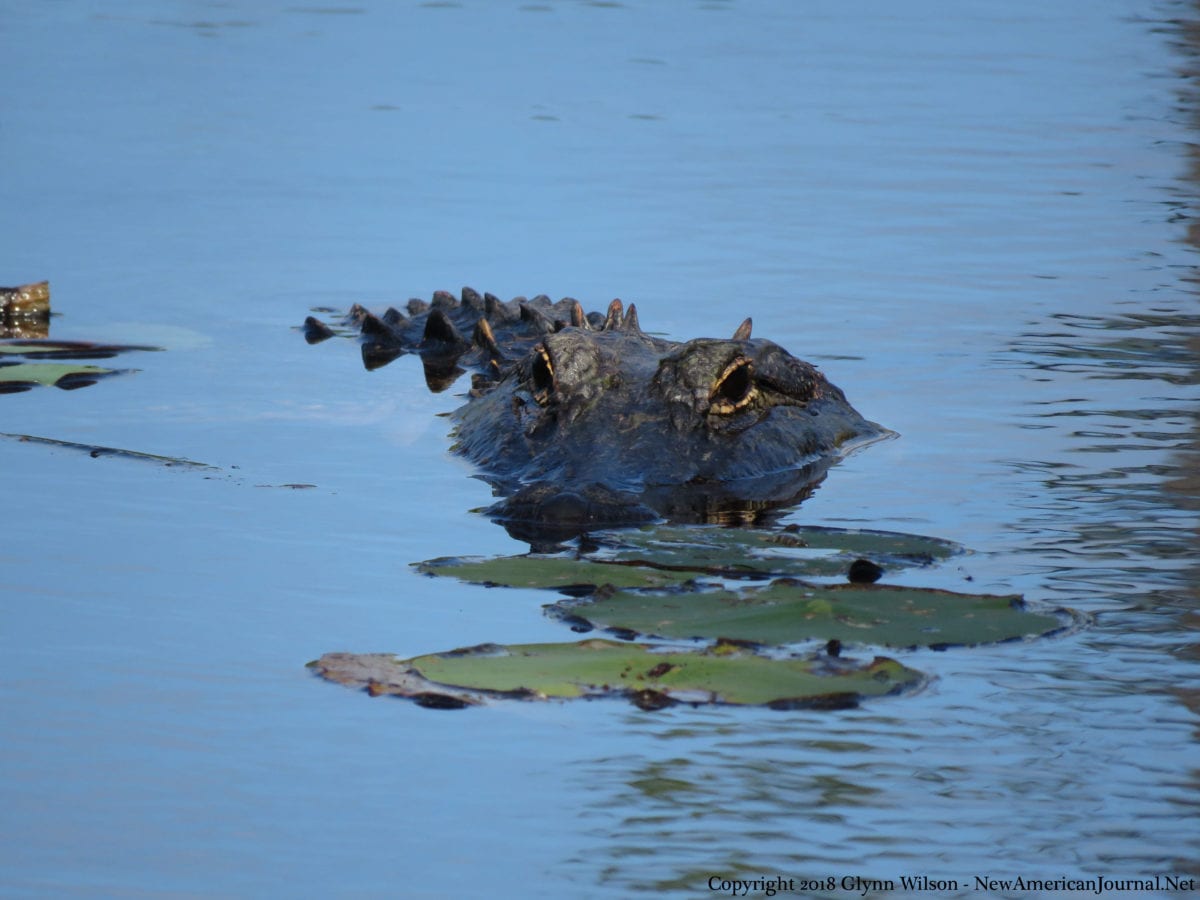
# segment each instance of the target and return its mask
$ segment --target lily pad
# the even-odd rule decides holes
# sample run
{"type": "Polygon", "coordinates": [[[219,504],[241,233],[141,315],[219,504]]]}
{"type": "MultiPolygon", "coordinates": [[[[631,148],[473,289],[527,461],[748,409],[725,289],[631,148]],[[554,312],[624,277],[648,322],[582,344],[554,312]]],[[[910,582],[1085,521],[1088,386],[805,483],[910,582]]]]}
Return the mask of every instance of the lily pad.
{"type": "Polygon", "coordinates": [[[41,339],[20,339],[0,342],[0,355],[33,359],[102,359],[111,358],[126,352],[137,351],[154,352],[162,349],[155,346],[119,344],[108,344],[89,341],[53,341],[41,339]]]}
{"type": "Polygon", "coordinates": [[[0,341],[0,393],[14,393],[28,390],[36,386],[54,386],[70,390],[95,384],[100,378],[133,370],[116,370],[67,361],[107,359],[128,351],[150,351],[158,348],[143,346],[107,344],[83,341],[54,341],[26,338],[0,341]]]}
{"type": "Polygon", "coordinates": [[[945,590],[884,585],[815,585],[782,578],[765,587],[666,594],[619,590],[586,602],[561,601],[547,609],[570,622],[628,634],[678,639],[729,639],[764,645],[781,645],[816,639],[870,644],[897,648],[966,646],[1046,635],[1066,628],[1073,619],[1067,611],[1030,612],[1019,595],[962,594],[945,590]]]}
{"type": "Polygon", "coordinates": [[[925,536],[883,531],[796,526],[782,531],[754,529],[707,527],[651,526],[599,537],[602,543],[610,542],[616,547],[609,558],[622,561],[637,560],[651,566],[689,566],[696,569],[812,576],[842,574],[846,570],[847,560],[864,556],[887,562],[893,567],[927,564],[962,552],[962,548],[952,542],[925,536]]]}
{"type": "Polygon", "coordinates": [[[446,557],[413,564],[423,574],[440,576],[447,575],[467,582],[492,586],[548,588],[570,591],[574,588],[593,588],[603,585],[626,588],[656,588],[683,583],[694,579],[696,572],[675,573],[668,571],[660,571],[633,565],[621,565],[584,558],[556,556],[520,555],[509,557],[488,558],[474,557],[446,557]]]}
{"type": "Polygon", "coordinates": [[[411,698],[424,705],[451,708],[477,704],[498,698],[533,700],[623,696],[645,708],[658,708],[675,703],[761,705],[784,709],[808,707],[843,708],[856,705],[862,698],[888,695],[917,687],[925,676],[890,659],[880,656],[865,664],[824,655],[806,659],[771,659],[725,643],[704,651],[667,651],[647,645],[594,639],[577,642],[502,646],[491,644],[403,660],[391,655],[330,653],[309,664],[322,678],[365,689],[374,696],[393,695],[411,698]]]}
{"type": "Polygon", "coordinates": [[[811,528],[778,531],[709,527],[650,526],[642,529],[596,534],[595,549],[586,554],[549,556],[533,554],[493,559],[446,557],[415,564],[424,574],[452,576],[471,583],[518,587],[555,588],[610,585],[621,588],[653,588],[683,585],[702,577],[766,579],[773,576],[844,577],[855,559],[866,555],[892,569],[932,562],[962,551],[958,545],[938,539],[890,532],[811,528]]]}
{"type": "Polygon", "coordinates": [[[53,386],[69,390],[94,384],[101,377],[116,374],[116,370],[93,366],[64,363],[19,363],[8,365],[0,365],[0,393],[12,393],[28,390],[38,385],[53,386]]]}

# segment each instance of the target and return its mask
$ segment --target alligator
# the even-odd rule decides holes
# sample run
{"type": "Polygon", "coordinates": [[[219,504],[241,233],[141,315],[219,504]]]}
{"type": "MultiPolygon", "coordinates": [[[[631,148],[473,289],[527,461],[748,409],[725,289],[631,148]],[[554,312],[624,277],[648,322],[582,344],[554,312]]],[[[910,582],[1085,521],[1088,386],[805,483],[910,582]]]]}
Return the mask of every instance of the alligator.
{"type": "Polygon", "coordinates": [[[420,354],[430,390],[443,391],[467,370],[474,373],[467,403],[454,412],[453,450],[474,463],[502,500],[485,511],[515,535],[529,540],[576,535],[593,529],[662,520],[758,524],[768,512],[798,504],[819,484],[831,464],[856,447],[892,434],[859,414],[818,369],[768,340],[752,338],[749,317],[726,339],[700,338],[678,343],[642,331],[635,306],[614,299],[605,313],[585,313],[577,299],[519,298],[506,302],[464,287],[460,298],[439,290],[431,302],[409,300],[407,314],[393,308],[378,316],[355,304],[336,328],[310,315],[303,326],[307,341],[315,344],[339,333],[358,333],[365,367],[373,370],[404,354],[420,354]]]}

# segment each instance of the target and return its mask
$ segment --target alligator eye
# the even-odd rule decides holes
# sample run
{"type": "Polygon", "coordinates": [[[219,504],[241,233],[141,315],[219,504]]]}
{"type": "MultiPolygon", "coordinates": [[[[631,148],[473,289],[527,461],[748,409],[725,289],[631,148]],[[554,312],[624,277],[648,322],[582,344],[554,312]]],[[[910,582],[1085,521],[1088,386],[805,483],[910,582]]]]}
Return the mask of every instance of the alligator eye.
{"type": "Polygon", "coordinates": [[[757,395],[757,390],[755,386],[751,361],[742,357],[738,357],[728,364],[711,388],[709,411],[718,414],[730,414],[743,408],[752,402],[757,395]]]}
{"type": "Polygon", "coordinates": [[[538,345],[535,349],[535,353],[532,364],[531,380],[534,388],[534,398],[538,404],[544,406],[548,404],[555,387],[554,367],[549,354],[543,345],[538,345]]]}

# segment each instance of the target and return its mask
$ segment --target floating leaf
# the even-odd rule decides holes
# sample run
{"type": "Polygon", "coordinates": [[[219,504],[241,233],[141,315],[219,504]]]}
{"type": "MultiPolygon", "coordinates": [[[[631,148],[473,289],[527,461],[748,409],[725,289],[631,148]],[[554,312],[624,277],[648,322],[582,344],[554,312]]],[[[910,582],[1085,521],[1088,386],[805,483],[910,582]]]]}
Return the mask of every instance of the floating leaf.
{"type": "Polygon", "coordinates": [[[115,370],[92,366],[61,363],[18,363],[7,365],[0,365],[0,393],[13,393],[26,390],[39,385],[59,387],[65,389],[73,389],[93,384],[101,377],[116,374],[115,370]]]}
{"type": "Polygon", "coordinates": [[[940,649],[948,646],[992,643],[1048,634],[1063,629],[1072,619],[1067,611],[1029,612],[1020,596],[957,593],[943,590],[884,585],[815,585],[782,578],[766,587],[667,594],[619,591],[583,603],[562,601],[548,608],[553,613],[573,622],[639,635],[679,639],[731,639],[765,645],[780,645],[815,639],[872,644],[897,648],[924,646],[940,649]]]}
{"type": "Polygon", "coordinates": [[[581,642],[500,646],[492,644],[404,660],[385,654],[327,654],[309,665],[322,677],[345,685],[361,687],[373,695],[396,695],[411,698],[426,706],[455,707],[478,704],[491,698],[536,699],[623,696],[648,709],[679,702],[763,705],[779,708],[821,707],[840,708],[856,705],[860,699],[897,693],[921,684],[925,676],[888,658],[877,657],[867,664],[823,655],[807,659],[771,659],[725,644],[700,652],[665,651],[644,645],[594,639],[581,642]]]}
{"type": "Polygon", "coordinates": [[[415,564],[420,571],[490,585],[553,588],[583,600],[563,600],[547,608],[578,629],[603,628],[630,641],[590,640],[574,644],[487,645],[404,660],[388,655],[328,654],[310,665],[326,679],[365,688],[372,695],[402,695],[426,706],[461,707],[500,697],[527,700],[621,695],[648,709],[679,702],[765,705],[779,708],[848,706],[865,697],[893,693],[923,683],[923,675],[881,656],[866,665],[839,657],[842,642],[937,648],[1012,640],[1060,631],[1073,621],[1069,611],[1029,612],[1020,596],[970,595],[941,590],[862,584],[823,585],[795,578],[843,577],[870,582],[886,569],[929,564],[961,552],[959,545],[937,539],[886,532],[799,527],[779,532],[732,528],[654,526],[589,535],[574,552],[496,558],[443,558],[415,564]],[[814,639],[826,641],[826,652],[810,659],[771,658],[753,653],[750,647],[791,644],[814,639]],[[672,640],[704,639],[709,647],[690,651],[630,642],[639,635],[672,640]],[[727,590],[726,583],[742,579],[771,583],[727,590]]]}
{"type": "Polygon", "coordinates": [[[510,557],[489,558],[471,557],[446,557],[414,564],[420,572],[430,575],[448,575],[468,582],[494,586],[567,589],[583,586],[591,588],[601,585],[611,585],[615,587],[661,587],[693,580],[695,572],[680,574],[634,566],[620,565],[583,558],[556,556],[521,555],[510,557]]]}
{"type": "Polygon", "coordinates": [[[416,564],[420,572],[432,575],[448,575],[473,583],[518,587],[551,588],[610,585],[623,588],[652,588],[687,584],[700,576],[765,579],[772,576],[844,577],[857,557],[868,556],[893,569],[947,557],[962,550],[951,542],[919,536],[885,532],[813,528],[796,529],[788,532],[710,527],[651,526],[646,528],[596,534],[596,550],[587,554],[549,556],[533,554],[494,559],[446,557],[416,564]]]}
{"type": "Polygon", "coordinates": [[[850,558],[865,556],[890,563],[894,567],[928,563],[961,552],[961,547],[951,542],[924,536],[882,531],[814,527],[795,527],[782,531],[755,529],[706,527],[651,526],[646,528],[617,532],[598,538],[616,546],[610,558],[625,561],[636,559],[651,565],[689,566],[693,568],[809,576],[844,574],[850,558]]]}
{"type": "Polygon", "coordinates": [[[122,353],[134,351],[157,351],[161,348],[151,346],[137,345],[108,344],[89,341],[53,341],[41,339],[20,339],[0,342],[0,355],[18,357],[29,359],[101,359],[114,357],[122,353]]]}
{"type": "Polygon", "coordinates": [[[61,361],[76,360],[107,359],[128,351],[158,349],[143,346],[103,344],[79,341],[53,341],[27,338],[0,341],[0,393],[14,393],[28,390],[38,385],[55,386],[65,389],[73,389],[91,385],[101,378],[120,373],[116,370],[61,361]],[[54,362],[25,362],[20,360],[50,360],[54,362]]]}

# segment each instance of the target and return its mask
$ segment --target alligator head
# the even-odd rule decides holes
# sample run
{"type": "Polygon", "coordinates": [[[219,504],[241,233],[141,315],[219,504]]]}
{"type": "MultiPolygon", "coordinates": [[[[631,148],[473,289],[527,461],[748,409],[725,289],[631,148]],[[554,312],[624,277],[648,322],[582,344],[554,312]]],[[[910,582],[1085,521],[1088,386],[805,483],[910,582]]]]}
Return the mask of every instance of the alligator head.
{"type": "MultiPolygon", "coordinates": [[[[853,448],[891,433],[860,415],[820,371],[768,340],[752,338],[749,318],[727,339],[700,338],[680,343],[647,334],[640,327],[635,307],[613,301],[606,314],[585,314],[573,299],[551,304],[547,297],[504,304],[466,289],[462,303],[439,292],[432,307],[410,304],[411,319],[393,311],[377,318],[358,310],[351,317],[365,337],[363,356],[368,367],[406,352],[421,352],[431,388],[440,389],[464,366],[477,370],[468,402],[454,413],[454,450],[472,461],[503,500],[487,511],[517,535],[530,540],[664,517],[676,521],[757,521],[766,511],[795,504],[809,494],[833,462],[853,448]]],[[[306,326],[311,341],[333,333],[312,319],[306,326]]]]}

